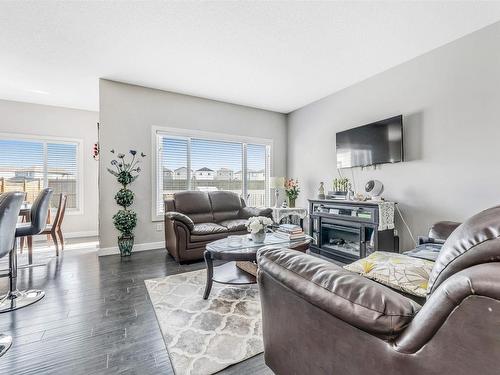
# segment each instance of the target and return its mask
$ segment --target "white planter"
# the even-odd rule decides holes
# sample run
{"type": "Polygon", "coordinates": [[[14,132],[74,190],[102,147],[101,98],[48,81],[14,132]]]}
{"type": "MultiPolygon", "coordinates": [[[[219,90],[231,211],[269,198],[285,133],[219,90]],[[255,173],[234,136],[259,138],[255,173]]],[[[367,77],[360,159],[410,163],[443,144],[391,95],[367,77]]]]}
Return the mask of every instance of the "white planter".
{"type": "Polygon", "coordinates": [[[264,243],[266,235],[266,229],[263,229],[263,230],[256,233],[251,233],[251,239],[256,243],[264,243]]]}

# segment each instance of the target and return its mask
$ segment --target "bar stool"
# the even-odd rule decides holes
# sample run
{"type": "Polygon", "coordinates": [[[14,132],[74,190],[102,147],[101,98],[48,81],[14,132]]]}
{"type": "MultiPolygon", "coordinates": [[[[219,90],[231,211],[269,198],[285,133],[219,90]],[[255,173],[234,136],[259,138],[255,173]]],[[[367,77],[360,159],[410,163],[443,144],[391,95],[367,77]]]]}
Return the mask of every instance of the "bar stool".
{"type": "MultiPolygon", "coordinates": [[[[11,253],[14,246],[16,225],[22,203],[24,198],[24,194],[20,192],[11,192],[0,195],[0,258],[1,258],[11,253]]],[[[10,335],[0,334],[0,357],[9,349],[12,343],[12,339],[10,335]]],[[[9,268],[9,274],[12,272],[9,268]]]]}
{"type": "MultiPolygon", "coordinates": [[[[9,258],[10,263],[9,286],[9,291],[7,295],[1,298],[0,303],[0,313],[14,310],[22,308],[32,304],[38,301],[44,297],[45,292],[41,290],[35,290],[19,291],[17,288],[17,252],[15,244],[9,258]]],[[[15,237],[33,236],[41,233],[45,227],[49,208],[50,201],[53,191],[50,187],[41,191],[34,202],[31,209],[31,221],[27,223],[21,223],[16,225],[15,237]]]]}

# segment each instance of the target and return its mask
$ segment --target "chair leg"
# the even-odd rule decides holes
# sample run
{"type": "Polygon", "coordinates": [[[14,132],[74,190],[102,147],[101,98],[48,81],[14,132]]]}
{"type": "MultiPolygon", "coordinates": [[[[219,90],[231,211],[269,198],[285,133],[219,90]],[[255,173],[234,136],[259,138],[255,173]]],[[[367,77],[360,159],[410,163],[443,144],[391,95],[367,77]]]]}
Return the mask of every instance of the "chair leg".
{"type": "Polygon", "coordinates": [[[0,334],[0,357],[4,355],[11,346],[12,344],[12,337],[4,334],[0,334]]]}
{"type": "Polygon", "coordinates": [[[28,251],[28,262],[30,265],[33,264],[33,236],[29,236],[27,237],[28,251]]]}
{"type": "Polygon", "coordinates": [[[9,253],[9,292],[0,298],[0,313],[16,310],[30,305],[40,300],[45,296],[45,292],[41,290],[33,290],[19,291],[17,288],[17,250],[15,246],[9,253]]]}
{"type": "Polygon", "coordinates": [[[9,294],[10,294],[14,293],[17,289],[17,250],[14,246],[14,248],[9,254],[9,271],[10,275],[9,282],[9,294]]]}
{"type": "Polygon", "coordinates": [[[56,256],[59,256],[59,246],[57,236],[55,231],[53,232],[51,232],[52,242],[53,240],[56,250],[56,256]]]}
{"type": "Polygon", "coordinates": [[[59,240],[61,244],[61,249],[64,250],[65,241],[64,240],[63,234],[61,229],[60,228],[57,232],[59,239],[59,240]]]}
{"type": "Polygon", "coordinates": [[[22,254],[23,252],[25,237],[20,237],[19,241],[20,249],[20,253],[22,254]]]}

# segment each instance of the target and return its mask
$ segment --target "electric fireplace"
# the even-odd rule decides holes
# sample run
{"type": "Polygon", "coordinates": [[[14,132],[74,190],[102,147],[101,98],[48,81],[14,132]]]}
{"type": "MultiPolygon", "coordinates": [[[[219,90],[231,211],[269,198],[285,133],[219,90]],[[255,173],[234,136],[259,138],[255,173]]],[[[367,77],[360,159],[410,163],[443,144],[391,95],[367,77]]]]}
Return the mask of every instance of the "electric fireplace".
{"type": "Polygon", "coordinates": [[[364,257],[378,250],[399,252],[398,238],[394,234],[394,229],[378,230],[378,205],[370,202],[361,202],[326,200],[310,200],[310,208],[309,234],[315,239],[311,247],[311,251],[334,259],[342,263],[348,263],[364,257]]]}

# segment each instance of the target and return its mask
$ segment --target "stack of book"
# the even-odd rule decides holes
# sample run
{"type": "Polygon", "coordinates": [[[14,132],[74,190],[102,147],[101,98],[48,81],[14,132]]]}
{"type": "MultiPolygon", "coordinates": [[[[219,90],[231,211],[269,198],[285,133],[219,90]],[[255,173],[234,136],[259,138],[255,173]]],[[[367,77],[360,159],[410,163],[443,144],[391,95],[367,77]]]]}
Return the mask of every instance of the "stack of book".
{"type": "Polygon", "coordinates": [[[305,234],[301,227],[297,225],[289,224],[281,224],[275,232],[275,235],[279,237],[291,240],[296,240],[305,238],[305,234]]]}

